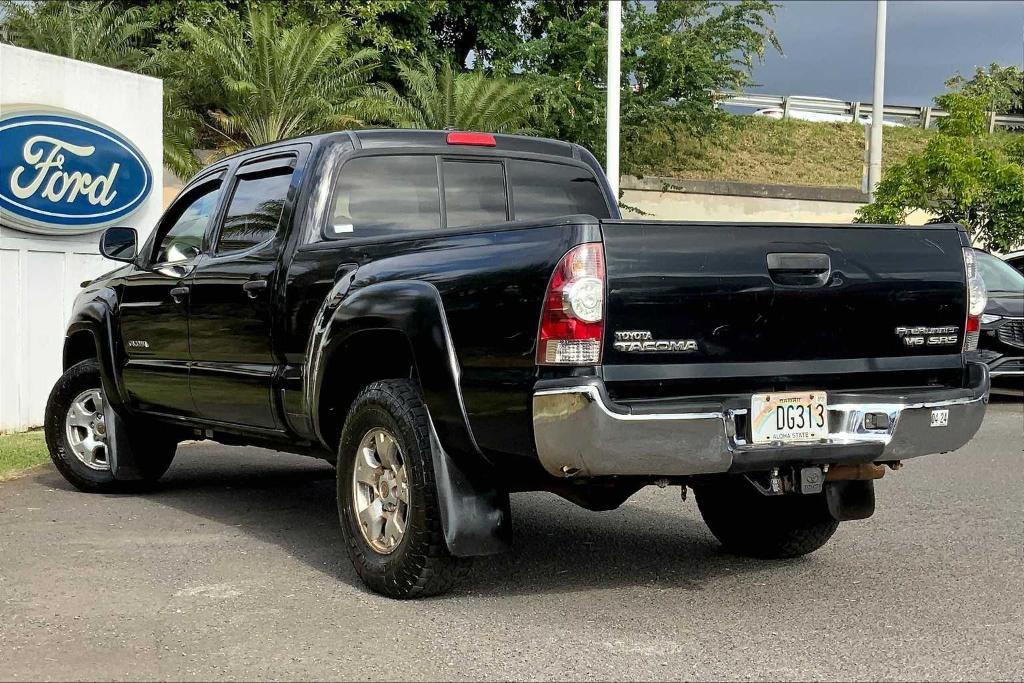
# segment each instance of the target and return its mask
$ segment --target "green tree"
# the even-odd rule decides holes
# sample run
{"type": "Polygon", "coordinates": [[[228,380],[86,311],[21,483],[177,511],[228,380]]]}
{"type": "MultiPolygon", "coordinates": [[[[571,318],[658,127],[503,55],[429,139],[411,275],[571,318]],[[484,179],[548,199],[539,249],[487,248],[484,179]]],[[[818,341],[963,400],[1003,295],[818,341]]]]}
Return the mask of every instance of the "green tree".
{"type": "Polygon", "coordinates": [[[442,51],[453,55],[455,64],[460,68],[468,66],[469,56],[473,52],[474,66],[492,62],[498,57],[509,54],[517,50],[523,39],[515,29],[528,3],[524,0],[506,0],[502,2],[482,2],[478,0],[445,0],[429,23],[430,38],[442,51]]]}
{"type": "Polygon", "coordinates": [[[1024,139],[1000,147],[997,136],[987,135],[985,98],[951,93],[936,98],[936,104],[949,112],[949,116],[939,120],[939,133],[931,138],[922,152],[910,156],[902,163],[888,167],[875,192],[874,202],[858,210],[857,222],[903,224],[911,212],[919,210],[931,213],[935,223],[955,222],[966,226],[975,241],[986,247],[1000,251],[1009,251],[1024,242],[1024,139]]]}
{"type": "Polygon", "coordinates": [[[398,60],[396,69],[403,87],[402,91],[387,82],[374,86],[353,104],[355,109],[365,120],[406,128],[442,129],[447,128],[496,132],[529,132],[536,112],[532,99],[533,88],[528,80],[489,76],[481,70],[462,72],[455,68],[449,60],[443,60],[439,66],[424,54],[412,62],[398,60]]]}
{"type": "Polygon", "coordinates": [[[946,81],[946,87],[958,90],[965,95],[983,98],[987,110],[1003,114],[1011,113],[1024,114],[1024,70],[1014,65],[1004,66],[994,63],[986,67],[977,67],[973,76],[969,79],[958,73],[946,81]]]}
{"type": "MultiPolygon", "coordinates": [[[[714,134],[726,116],[716,108],[715,92],[748,86],[753,65],[771,48],[782,50],[770,25],[774,17],[775,4],[767,0],[691,0],[684,2],[665,0],[653,4],[637,0],[623,2],[623,37],[621,97],[621,128],[625,157],[638,148],[650,145],[650,137],[653,132],[672,133],[678,129],[703,138],[714,134]]],[[[579,142],[600,153],[604,139],[607,21],[607,4],[572,0],[537,0],[527,8],[521,23],[526,40],[517,51],[495,58],[495,68],[501,71],[521,70],[539,75],[545,85],[542,104],[548,123],[544,133],[579,142]]]]}
{"type": "Polygon", "coordinates": [[[359,122],[351,113],[350,103],[362,94],[377,65],[377,52],[367,47],[350,53],[345,47],[347,25],[341,22],[322,27],[306,23],[284,24],[272,5],[248,10],[243,19],[228,13],[203,26],[187,21],[179,26],[186,45],[182,51],[169,50],[162,56],[160,67],[175,95],[170,99],[199,108],[200,138],[206,138],[221,154],[294,136],[349,127],[359,122]]]}
{"type": "Polygon", "coordinates": [[[0,4],[0,30],[4,41],[21,47],[120,69],[138,70],[144,66],[148,58],[145,48],[154,25],[137,9],[122,10],[112,5],[89,2],[64,2],[53,0],[31,3],[26,3],[3,0],[0,4]]]}

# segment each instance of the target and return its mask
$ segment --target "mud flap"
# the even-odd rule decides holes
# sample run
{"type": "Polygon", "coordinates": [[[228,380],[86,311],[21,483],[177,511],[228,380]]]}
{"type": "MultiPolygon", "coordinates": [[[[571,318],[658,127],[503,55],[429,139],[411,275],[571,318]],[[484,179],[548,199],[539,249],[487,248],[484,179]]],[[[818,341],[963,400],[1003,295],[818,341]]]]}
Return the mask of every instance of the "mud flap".
{"type": "Polygon", "coordinates": [[[446,544],[452,554],[459,557],[466,557],[496,554],[509,549],[511,542],[511,517],[509,493],[473,481],[460,469],[440,444],[431,421],[430,428],[430,440],[435,480],[446,544]]]}
{"type": "Polygon", "coordinates": [[[112,476],[118,481],[137,481],[143,478],[137,466],[137,459],[132,447],[132,440],[128,437],[127,424],[112,407],[109,401],[104,401],[104,422],[108,431],[108,455],[112,476]]]}
{"type": "Polygon", "coordinates": [[[826,482],[825,491],[829,512],[836,521],[849,521],[869,518],[874,512],[875,507],[874,484],[873,480],[850,480],[826,482]]]}

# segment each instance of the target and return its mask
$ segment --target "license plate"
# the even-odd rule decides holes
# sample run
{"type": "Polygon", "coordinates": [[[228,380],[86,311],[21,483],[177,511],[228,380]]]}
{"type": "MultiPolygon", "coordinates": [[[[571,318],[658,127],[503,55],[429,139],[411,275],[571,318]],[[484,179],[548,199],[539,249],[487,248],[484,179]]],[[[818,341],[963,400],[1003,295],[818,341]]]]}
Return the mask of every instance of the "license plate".
{"type": "Polygon", "coordinates": [[[751,399],[751,430],[753,443],[790,442],[814,441],[828,436],[828,411],[826,391],[808,391],[806,392],[793,392],[754,394],[751,399]]]}

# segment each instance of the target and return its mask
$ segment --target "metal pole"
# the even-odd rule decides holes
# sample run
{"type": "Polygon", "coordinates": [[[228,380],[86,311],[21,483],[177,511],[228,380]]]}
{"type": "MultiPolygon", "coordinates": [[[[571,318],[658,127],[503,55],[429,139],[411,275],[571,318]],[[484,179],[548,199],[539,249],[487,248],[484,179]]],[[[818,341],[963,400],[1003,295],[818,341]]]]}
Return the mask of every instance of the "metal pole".
{"type": "Polygon", "coordinates": [[[868,178],[868,191],[873,202],[875,188],[881,179],[882,173],[883,115],[884,107],[884,83],[887,0],[877,0],[876,7],[876,24],[873,95],[870,138],[868,178]]]}
{"type": "Polygon", "coordinates": [[[618,198],[619,186],[619,148],[620,88],[621,28],[622,12],[620,0],[609,0],[608,7],[607,83],[606,92],[607,97],[606,112],[606,174],[616,198],[618,198]]]}

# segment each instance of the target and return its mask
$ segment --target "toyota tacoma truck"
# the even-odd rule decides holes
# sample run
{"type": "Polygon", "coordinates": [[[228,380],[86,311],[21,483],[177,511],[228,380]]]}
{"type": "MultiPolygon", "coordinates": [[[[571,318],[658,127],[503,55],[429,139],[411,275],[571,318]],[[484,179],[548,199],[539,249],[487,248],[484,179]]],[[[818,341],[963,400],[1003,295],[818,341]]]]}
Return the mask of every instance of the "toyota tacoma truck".
{"type": "Polygon", "coordinates": [[[958,450],[978,431],[988,402],[988,368],[965,354],[976,345],[985,296],[967,235],[959,225],[895,226],[685,222],[623,219],[595,157],[578,145],[538,138],[463,132],[377,130],[324,134],[251,149],[213,163],[187,184],[140,247],[133,228],[107,228],[100,253],[125,264],[84,286],[74,305],[63,349],[63,372],[49,398],[44,429],[54,464],[71,484],[87,492],[139,488],[163,475],[182,440],[203,439],[312,455],[335,464],[340,525],[355,570],[372,590],[400,599],[441,593],[466,573],[472,557],[500,552],[511,542],[510,492],[546,490],[591,510],[614,509],[642,487],[653,484],[691,490],[707,526],[729,552],[763,558],[795,557],[821,548],[841,523],[873,514],[875,481],[910,458],[958,450]]]}

